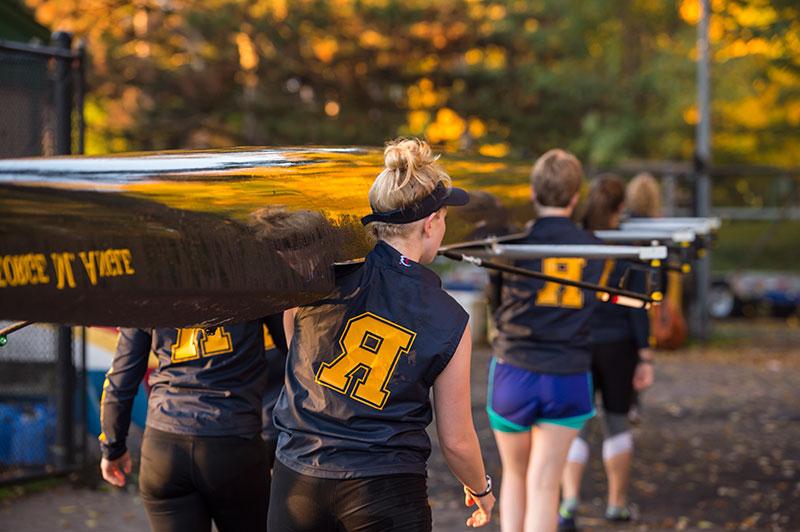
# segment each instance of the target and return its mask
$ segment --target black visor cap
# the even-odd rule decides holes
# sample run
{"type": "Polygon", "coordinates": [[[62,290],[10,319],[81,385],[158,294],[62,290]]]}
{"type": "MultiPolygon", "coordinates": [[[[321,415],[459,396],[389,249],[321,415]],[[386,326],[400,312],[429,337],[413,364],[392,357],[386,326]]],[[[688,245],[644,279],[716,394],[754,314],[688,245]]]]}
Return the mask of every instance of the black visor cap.
{"type": "Polygon", "coordinates": [[[468,193],[463,189],[455,187],[448,188],[448,193],[444,201],[443,206],[461,206],[465,205],[469,202],[470,198],[468,193]]]}
{"type": "Polygon", "coordinates": [[[465,190],[454,187],[448,188],[440,181],[431,193],[414,204],[389,212],[375,212],[362,218],[361,221],[363,225],[373,222],[378,222],[400,224],[411,223],[422,219],[437,211],[445,206],[463,206],[469,202],[469,195],[465,190]]]}

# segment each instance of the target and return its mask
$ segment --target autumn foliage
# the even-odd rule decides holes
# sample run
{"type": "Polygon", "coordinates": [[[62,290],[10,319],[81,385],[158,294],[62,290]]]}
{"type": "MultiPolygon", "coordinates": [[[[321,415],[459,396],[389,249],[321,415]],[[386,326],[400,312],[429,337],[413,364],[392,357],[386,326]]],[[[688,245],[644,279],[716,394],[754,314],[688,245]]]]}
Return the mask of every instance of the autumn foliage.
{"type": "MultiPolygon", "coordinates": [[[[471,149],[488,156],[533,155],[554,145],[569,147],[591,163],[604,163],[628,157],[689,158],[693,149],[696,22],[699,16],[698,0],[520,0],[500,2],[457,0],[167,0],[25,0],[42,24],[87,38],[92,63],[87,111],[89,152],[253,144],[378,144],[398,134],[420,135],[447,147],[471,149]]],[[[714,0],[712,21],[714,160],[800,164],[800,8],[795,0],[714,0]]]]}

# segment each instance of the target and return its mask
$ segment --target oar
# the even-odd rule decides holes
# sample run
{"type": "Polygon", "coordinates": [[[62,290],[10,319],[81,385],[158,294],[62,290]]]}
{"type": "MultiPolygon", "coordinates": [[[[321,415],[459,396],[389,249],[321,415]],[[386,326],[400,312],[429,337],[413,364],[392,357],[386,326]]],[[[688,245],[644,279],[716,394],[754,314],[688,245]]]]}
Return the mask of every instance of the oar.
{"type": "Polygon", "coordinates": [[[5,346],[8,342],[7,336],[11,333],[19,330],[33,324],[33,322],[29,321],[20,321],[6,327],[0,330],[0,347],[5,346]]]}
{"type": "Polygon", "coordinates": [[[511,273],[555,283],[596,291],[599,298],[603,301],[630,307],[648,309],[653,303],[658,304],[664,296],[659,292],[654,292],[650,295],[640,293],[624,289],[609,287],[582,281],[576,281],[548,275],[535,271],[494,262],[450,250],[439,250],[439,254],[453,260],[466,262],[476,266],[507,273],[511,273]]]}

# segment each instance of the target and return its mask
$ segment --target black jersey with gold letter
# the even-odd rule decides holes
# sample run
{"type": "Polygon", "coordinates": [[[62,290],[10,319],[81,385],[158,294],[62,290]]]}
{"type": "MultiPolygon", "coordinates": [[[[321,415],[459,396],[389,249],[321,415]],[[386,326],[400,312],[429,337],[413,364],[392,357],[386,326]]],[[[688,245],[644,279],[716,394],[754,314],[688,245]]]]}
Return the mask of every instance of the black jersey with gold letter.
{"type": "MultiPolygon", "coordinates": [[[[494,314],[498,332],[494,345],[494,355],[513,365],[536,372],[555,374],[570,374],[588,371],[590,367],[589,332],[588,323],[597,300],[592,291],[518,275],[504,273],[492,277],[493,282],[501,286],[499,302],[494,314]]],[[[545,258],[541,259],[514,261],[516,266],[571,280],[599,283],[605,261],[580,258],[545,258]]],[[[544,217],[537,220],[520,244],[599,244],[598,240],[578,227],[567,217],[544,217]]]]}
{"type": "MultiPolygon", "coordinates": [[[[255,435],[261,431],[262,396],[267,382],[267,364],[264,354],[263,321],[254,321],[212,328],[165,328],[149,329],[121,328],[116,352],[105,382],[101,402],[101,447],[106,458],[114,459],[125,453],[133,399],[147,368],[148,358],[151,351],[157,356],[158,366],[149,377],[151,389],[148,401],[147,425],[166,432],[200,436],[216,436],[255,435]]],[[[270,330],[278,328],[280,315],[265,320],[270,330]]]]}
{"type": "Polygon", "coordinates": [[[425,475],[430,442],[425,429],[432,420],[430,389],[453,355],[463,335],[468,319],[466,312],[442,290],[439,277],[427,268],[406,258],[385,242],[379,241],[361,266],[338,278],[336,291],[327,298],[298,309],[289,352],[284,389],[275,408],[274,419],[279,431],[277,459],[299,473],[322,478],[353,478],[405,473],[425,475]]]}
{"type": "MultiPolygon", "coordinates": [[[[634,308],[608,303],[598,303],[590,322],[590,340],[593,345],[633,340],[637,349],[649,348],[649,318],[646,310],[634,308]]],[[[625,260],[610,261],[606,262],[606,269],[610,272],[604,285],[612,287],[619,287],[643,293],[646,289],[646,278],[644,272],[636,267],[632,262],[625,260]],[[620,282],[623,277],[627,277],[627,283],[621,287],[620,282]]]]}

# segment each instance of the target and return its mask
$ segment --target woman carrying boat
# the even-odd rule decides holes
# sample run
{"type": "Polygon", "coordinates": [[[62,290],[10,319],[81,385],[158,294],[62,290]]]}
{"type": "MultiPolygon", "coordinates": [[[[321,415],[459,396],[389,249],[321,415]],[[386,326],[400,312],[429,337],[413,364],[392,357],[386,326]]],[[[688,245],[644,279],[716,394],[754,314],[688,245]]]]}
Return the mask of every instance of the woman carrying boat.
{"type": "Polygon", "coordinates": [[[491,482],[485,470],[471,414],[469,377],[470,371],[471,339],[467,313],[441,289],[439,277],[423,265],[433,261],[444,235],[447,205],[463,205],[469,200],[465,191],[451,187],[450,177],[441,169],[427,144],[418,140],[400,140],[389,143],[385,150],[385,166],[368,193],[373,213],[361,219],[379,241],[363,262],[337,272],[336,289],[322,300],[284,312],[284,321],[290,346],[284,389],[275,408],[275,426],[280,430],[272,487],[268,529],[272,531],[430,531],[432,524],[426,484],[426,462],[431,450],[426,429],[435,410],[438,436],[445,459],[464,488],[467,506],[478,505],[466,524],[479,527],[489,522],[494,501],[491,482]]]}

